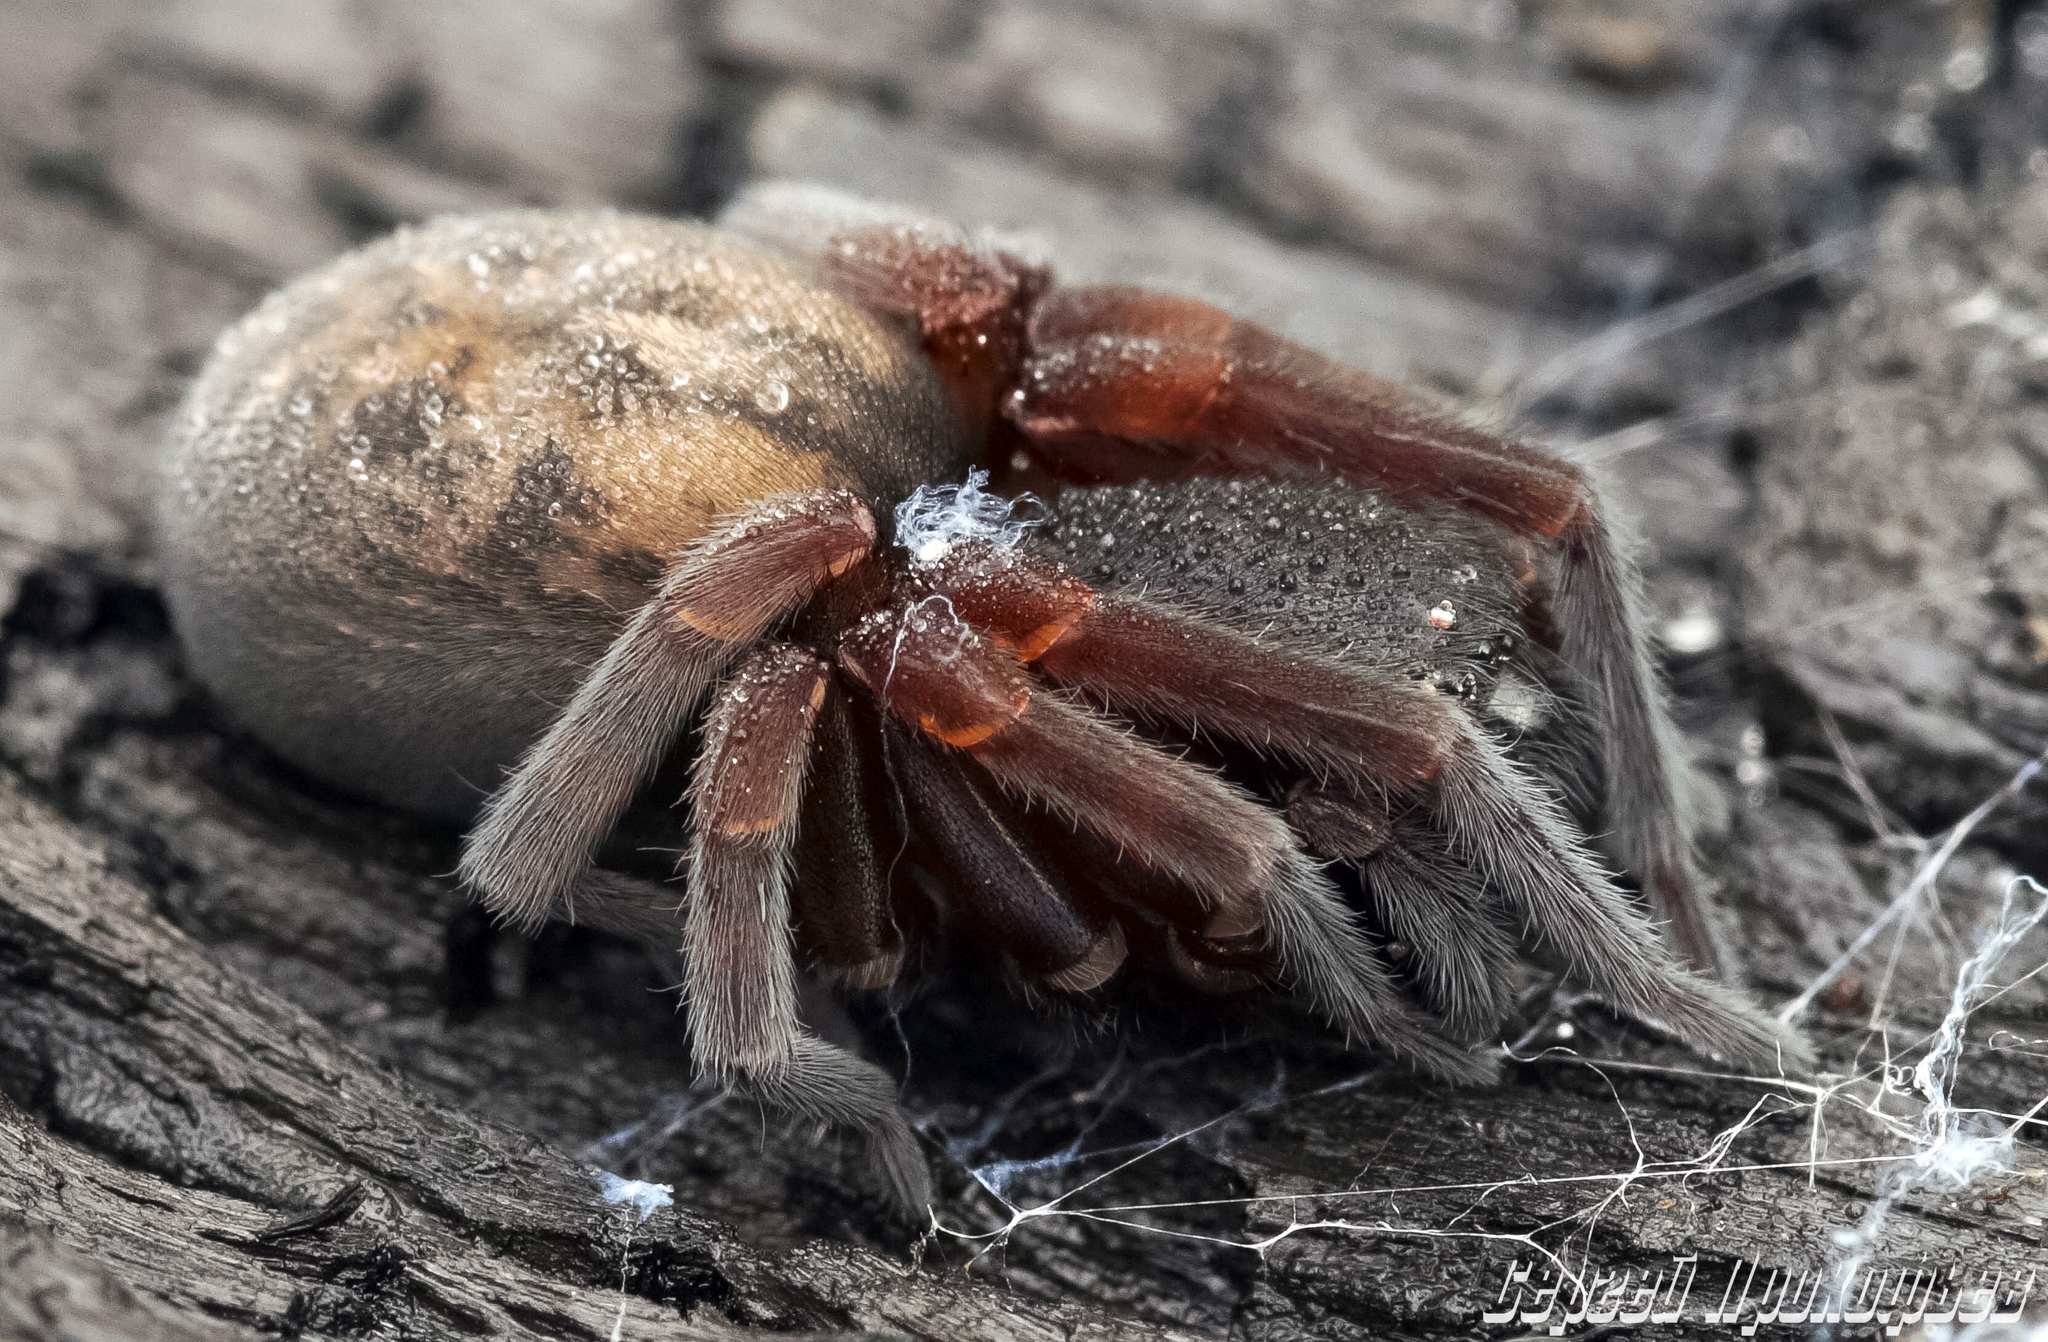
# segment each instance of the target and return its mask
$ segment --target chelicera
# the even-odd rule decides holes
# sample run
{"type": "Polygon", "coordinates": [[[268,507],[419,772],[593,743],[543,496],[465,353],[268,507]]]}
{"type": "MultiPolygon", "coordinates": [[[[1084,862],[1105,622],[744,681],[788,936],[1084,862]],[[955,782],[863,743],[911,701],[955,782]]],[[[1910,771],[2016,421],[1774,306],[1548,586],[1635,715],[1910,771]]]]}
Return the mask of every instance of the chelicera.
{"type": "Polygon", "coordinates": [[[797,1003],[805,971],[855,991],[889,985],[936,921],[983,942],[1036,991],[1085,994],[1132,960],[1212,989],[1284,989],[1342,1029],[1450,1077],[1486,1072],[1465,1044],[1499,1026],[1517,959],[1544,955],[1626,1011],[1712,1053],[1771,1066],[1788,1043],[1711,974],[1714,952],[1691,867],[1681,757],[1643,643],[1634,584],[1587,477],[1560,458],[1426,411],[1404,393],[1202,303],[1121,287],[1055,288],[1048,272],[941,224],[817,191],[782,186],[744,196],[719,227],[600,213],[512,212],[442,220],[367,247],[282,290],[223,338],[170,434],[161,522],[167,592],[196,670],[251,727],[299,765],[400,806],[470,822],[460,875],[494,912],[525,925],[567,916],[681,948],[695,1066],[794,1112],[865,1129],[899,1193],[920,1199],[927,1176],[885,1073],[805,1030],[797,1003]],[[681,889],[598,867],[592,859],[646,780],[675,749],[694,749],[681,889]],[[1562,797],[1589,777],[1604,791],[1593,808],[1676,947],[1600,863],[1562,797]],[[1598,763],[1558,765],[1502,733],[1541,716],[1582,719],[1598,763]]]}

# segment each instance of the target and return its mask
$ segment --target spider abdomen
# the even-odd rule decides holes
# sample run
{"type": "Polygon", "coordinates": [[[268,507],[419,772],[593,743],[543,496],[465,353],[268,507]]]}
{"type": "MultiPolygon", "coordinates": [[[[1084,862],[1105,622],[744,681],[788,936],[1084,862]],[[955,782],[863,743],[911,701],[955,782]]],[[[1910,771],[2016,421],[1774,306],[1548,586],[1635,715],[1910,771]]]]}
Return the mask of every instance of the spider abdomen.
{"type": "Polygon", "coordinates": [[[716,520],[776,493],[837,486],[884,505],[923,479],[954,470],[963,450],[938,381],[911,341],[810,280],[802,263],[708,225],[596,212],[509,211],[438,220],[351,253],[283,288],[226,334],[176,419],[166,446],[159,523],[166,592],[197,673],[261,736],[295,762],[345,786],[413,809],[465,818],[553,717],[678,552],[716,520]]]}

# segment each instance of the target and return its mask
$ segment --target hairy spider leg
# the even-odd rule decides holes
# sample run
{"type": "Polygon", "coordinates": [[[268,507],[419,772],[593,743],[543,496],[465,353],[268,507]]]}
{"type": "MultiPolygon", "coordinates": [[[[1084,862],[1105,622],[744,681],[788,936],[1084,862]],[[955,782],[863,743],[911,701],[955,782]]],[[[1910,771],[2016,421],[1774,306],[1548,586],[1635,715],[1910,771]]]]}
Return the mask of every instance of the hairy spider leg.
{"type": "Polygon", "coordinates": [[[465,843],[458,874],[496,913],[531,929],[552,916],[574,915],[572,897],[598,846],[668,750],[709,683],[753,640],[804,602],[822,583],[872,554],[876,525],[866,505],[846,490],[831,489],[767,498],[719,524],[675,559],[654,598],[635,613],[559,716],[489,800],[465,843]]]}
{"type": "Polygon", "coordinates": [[[670,951],[684,902],[684,893],[680,885],[668,885],[593,865],[578,876],[571,894],[579,924],[611,932],[636,941],[651,950],[670,951]]]}
{"type": "Polygon", "coordinates": [[[1037,668],[1053,681],[1086,691],[1120,710],[1159,718],[1293,759],[1341,781],[1363,797],[1413,795],[1434,808],[1454,855],[1477,868],[1573,973],[1600,991],[1620,1010],[1668,1030],[1705,1051],[1763,1065],[1799,1061],[1794,1040],[1763,1013],[1677,964],[1632,902],[1597,865],[1551,793],[1517,766],[1445,696],[1408,679],[1261,643],[1248,635],[1155,604],[1099,594],[1096,604],[1038,658],[1037,668]]]}
{"type": "Polygon", "coordinates": [[[1794,1031],[1758,1009],[1723,984],[1683,967],[1591,856],[1553,793],[1515,764],[1475,726],[1460,721],[1457,746],[1446,754],[1435,805],[1454,854],[1477,867],[1573,974],[1600,991],[1618,1010],[1664,1029],[1706,1053],[1760,1069],[1810,1070],[1810,1050],[1794,1031]]]}
{"type": "Polygon", "coordinates": [[[1422,408],[1397,385],[1358,372],[1206,303],[1124,287],[1057,289],[1036,303],[1028,330],[1029,361],[1007,411],[1052,474],[1084,483],[1245,474],[1330,473],[1384,491],[1411,508],[1433,500],[1452,503],[1523,535],[1560,541],[1560,570],[1553,606],[1566,658],[1593,688],[1610,787],[1610,817],[1621,860],[1639,879],[1683,955],[1699,968],[1718,969],[1722,960],[1700,903],[1692,857],[1682,747],[1656,680],[1629,571],[1584,472],[1553,455],[1458,424],[1422,408]]]}
{"type": "Polygon", "coordinates": [[[1286,984],[1346,1034],[1377,1040],[1396,1054],[1446,1079],[1483,1083],[1495,1078],[1498,1060],[1469,1051],[1434,1028],[1429,1018],[1405,1002],[1393,976],[1365,936],[1349,905],[1318,863],[1296,847],[1290,847],[1266,896],[1265,907],[1276,960],[1286,984]]]}
{"type": "Polygon", "coordinates": [[[890,801],[894,793],[876,751],[863,745],[880,739],[881,727],[846,690],[836,669],[833,691],[827,695],[815,728],[810,781],[803,798],[795,861],[797,877],[792,890],[795,929],[809,965],[824,980],[851,991],[877,990],[895,982],[905,960],[905,945],[892,916],[888,869],[901,843],[890,801]]]}
{"type": "Polygon", "coordinates": [[[692,1050],[697,1069],[720,1084],[741,1084],[779,1108],[821,1120],[864,1130],[878,1162],[907,1206],[920,1207],[929,1197],[928,1174],[897,1104],[894,1083],[878,1068],[807,1034],[801,1029],[789,894],[791,859],[817,715],[829,692],[828,666],[811,654],[789,645],[769,644],[749,654],[713,697],[691,783],[691,828],[683,948],[692,1050]]]}
{"type": "Polygon", "coordinates": [[[1597,710],[1603,712],[1608,729],[1601,734],[1603,763],[1612,788],[1609,816],[1620,858],[1648,894],[1678,948],[1696,968],[1728,975],[1733,967],[1701,904],[1690,826],[1693,811],[1685,765],[1688,751],[1671,716],[1643,631],[1647,627],[1632,564],[1601,514],[1590,489],[1563,533],[1564,552],[1551,609],[1568,658],[1593,688],[1597,710]]]}
{"type": "Polygon", "coordinates": [[[1429,1008],[1459,1037],[1478,1040],[1496,1032],[1509,1013],[1518,946],[1501,923],[1505,912],[1472,868],[1453,859],[1444,837],[1411,811],[1393,817],[1384,798],[1362,795],[1340,784],[1318,786],[1303,781],[1290,792],[1284,810],[1314,855],[1348,862],[1359,870],[1374,917],[1392,938],[1410,945],[1409,974],[1429,1008]]]}
{"type": "Polygon", "coordinates": [[[937,743],[968,751],[1012,799],[1042,804],[1072,824],[1092,831],[1116,846],[1121,859],[1167,876],[1194,891],[1211,911],[1254,902],[1292,839],[1278,818],[1223,780],[1180,761],[1129,731],[1053,695],[1033,695],[1028,676],[1014,655],[990,643],[958,617],[941,597],[876,612],[842,639],[838,658],[890,712],[937,743]]]}
{"type": "Polygon", "coordinates": [[[1002,949],[1029,975],[1062,992],[1086,992],[1106,981],[1122,964],[1127,950],[1121,926],[1104,912],[1085,909],[1037,858],[1003,803],[975,778],[955,751],[927,749],[891,727],[891,752],[928,861],[936,863],[952,908],[984,942],[1002,949]]]}
{"type": "Polygon", "coordinates": [[[826,665],[789,645],[770,644],[749,655],[717,690],[705,722],[703,745],[693,768],[684,933],[691,1032],[699,1067],[721,1080],[788,1064],[799,1025],[795,962],[789,933],[789,867],[816,715],[827,694],[826,665]]]}
{"type": "Polygon", "coordinates": [[[1366,892],[1382,927],[1414,948],[1412,973],[1425,1002],[1462,1038],[1485,1038],[1498,1031],[1512,1010],[1518,945],[1503,925],[1505,912],[1472,867],[1455,859],[1441,833],[1426,825],[1404,821],[1391,842],[1361,864],[1366,892]]]}
{"type": "Polygon", "coordinates": [[[1014,800],[1041,803],[1070,823],[1118,845],[1120,857],[1195,893],[1211,921],[1236,931],[1265,924],[1282,980],[1341,1029],[1373,1040],[1437,1073],[1460,1079],[1481,1079],[1490,1065],[1434,1034],[1423,1017],[1406,1004],[1333,885],[1301,848],[1279,815],[1228,782],[1158,747],[1100,714],[1049,693],[1034,694],[1015,656],[971,629],[942,597],[877,613],[842,644],[841,657],[896,716],[938,741],[964,749],[1014,800]]]}

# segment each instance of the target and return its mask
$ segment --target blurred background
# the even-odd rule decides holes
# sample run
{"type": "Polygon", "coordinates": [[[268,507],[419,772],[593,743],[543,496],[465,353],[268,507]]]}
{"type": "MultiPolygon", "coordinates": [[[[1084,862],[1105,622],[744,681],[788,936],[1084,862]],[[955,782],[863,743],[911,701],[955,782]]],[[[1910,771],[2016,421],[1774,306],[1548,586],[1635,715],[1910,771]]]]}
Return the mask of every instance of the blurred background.
{"type": "MultiPolygon", "coordinates": [[[[1655,624],[1700,767],[1712,879],[1760,996],[1781,1001],[1811,982],[1920,870],[1936,835],[2000,789],[2048,738],[2048,5],[2010,0],[1277,0],[5,0],[0,23],[0,761],[222,963],[287,998],[431,1092],[625,1172],[677,1182],[685,1201],[780,1244],[817,1232],[893,1245],[842,1152],[762,1142],[759,1115],[690,1095],[670,1013],[631,948],[556,929],[536,946],[495,936],[446,884],[451,835],[425,834],[280,775],[185,683],[150,582],[151,457],[164,419],[218,331],[286,277],[407,220],[508,203],[587,204],[710,215],[750,180],[805,178],[1012,235],[1072,279],[1137,283],[1201,296],[1600,466],[1639,524],[1655,624]]],[[[1302,1039],[1211,1056],[1184,1036],[1123,1052],[1116,1033],[1006,1016],[997,1046],[972,990],[866,1026],[880,1056],[918,1059],[911,1090],[957,1223],[996,1236],[1004,1197],[1044,1198],[1167,1136],[1204,1131],[1145,1163],[1128,1195],[1177,1208],[1178,1239],[1048,1219],[999,1257],[1021,1310],[1073,1299],[1137,1324],[1277,1338],[1461,1332],[1500,1266],[1472,1243],[1291,1237],[1259,1255],[1229,1246],[1284,1230],[1292,1201],[1373,1174],[1383,1183],[1629,1168],[1643,1131],[1685,1160],[1749,1102],[1706,1087],[1580,1085],[1531,1068],[1499,1094],[1447,1101],[1403,1078],[1355,1084],[1356,1058],[1302,1039]]],[[[2020,796],[1973,831],[1908,942],[1877,942],[1815,1005],[1834,1065],[1925,1033],[2008,878],[2048,860],[2048,810],[2020,796]]],[[[1762,1174],[1721,1186],[1705,1232],[1689,1204],[1609,1219],[1601,1252],[1650,1263],[1705,1241],[1725,1259],[1818,1261],[1869,1190],[1762,1174]]],[[[2039,1244],[2040,1179],[1918,1225],[1897,1252],[2039,1244]]],[[[88,1133],[116,1087],[55,1086],[58,1065],[0,1031],[0,1088],[60,1130],[88,1133]]],[[[1478,1222],[1462,1195],[1374,1211],[1422,1226],[1573,1224],[1599,1196],[1497,1194],[1478,1222]]],[[[1968,1082],[1986,1109],[2017,1114],[2048,1088],[2036,1050],[1980,1046],[1968,1082]]],[[[124,1159],[182,1182],[232,1181],[187,1150],[118,1140],[124,1159]]],[[[1897,1129],[1861,1128],[1846,1102],[1829,1115],[1843,1152],[1896,1152],[1897,1129]]],[[[2040,980],[2000,999],[2017,1040],[2048,1016],[2040,980]]],[[[1542,1028],[1608,1028],[1553,1002],[1532,1009],[1542,1028]]],[[[1746,1152],[1796,1161],[1804,1127],[1746,1152]]]]}

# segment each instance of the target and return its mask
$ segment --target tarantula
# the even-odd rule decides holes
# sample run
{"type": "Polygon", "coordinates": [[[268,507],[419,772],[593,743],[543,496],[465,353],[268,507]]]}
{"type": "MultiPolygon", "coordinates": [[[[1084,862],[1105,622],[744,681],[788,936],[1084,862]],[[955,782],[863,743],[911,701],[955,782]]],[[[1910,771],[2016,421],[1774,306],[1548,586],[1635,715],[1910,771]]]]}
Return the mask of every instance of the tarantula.
{"type": "Polygon", "coordinates": [[[884,1072],[808,1033],[798,1018],[799,968],[866,990],[895,979],[927,896],[1043,991],[1087,993],[1134,953],[1208,987],[1280,984],[1342,1028],[1452,1077],[1486,1070],[1462,1045],[1499,1024],[1509,968],[1526,947],[1700,1049],[1771,1065],[1789,1042],[1736,995],[1681,964],[1566,815],[1567,767],[1549,781],[1486,728],[1508,698],[1583,713],[1598,738],[1612,846],[1697,970],[1713,964],[1690,863],[1680,756],[1642,640],[1631,575],[1586,476],[1559,458],[1428,412],[1402,392],[1202,303],[1121,287],[1054,288],[1048,271],[936,222],[811,189],[757,188],[713,226],[608,213],[516,211],[443,219],[363,248],[284,288],[224,336],[170,432],[160,522],[168,598],[196,670],[260,737],[315,774],[419,812],[470,821],[459,874],[492,911],[524,925],[565,916],[673,945],[678,911],[695,1066],[792,1111],[865,1129],[900,1194],[921,1199],[927,1174],[884,1072]],[[683,891],[597,867],[593,855],[667,754],[694,748],[683,891]],[[1013,506],[1025,487],[1049,499],[1051,525],[1013,506]]]}

